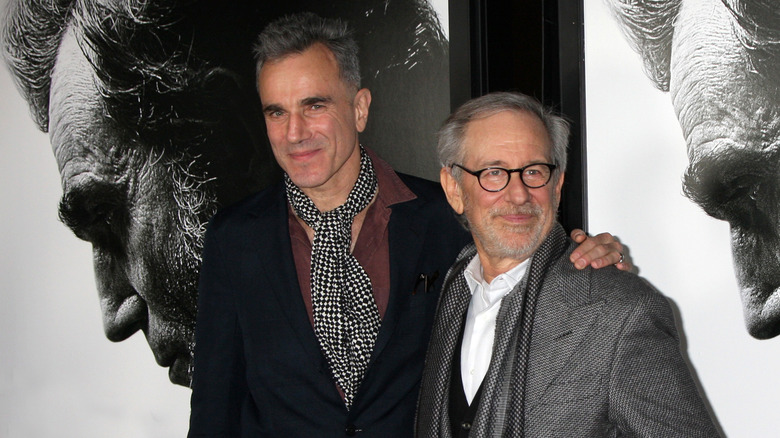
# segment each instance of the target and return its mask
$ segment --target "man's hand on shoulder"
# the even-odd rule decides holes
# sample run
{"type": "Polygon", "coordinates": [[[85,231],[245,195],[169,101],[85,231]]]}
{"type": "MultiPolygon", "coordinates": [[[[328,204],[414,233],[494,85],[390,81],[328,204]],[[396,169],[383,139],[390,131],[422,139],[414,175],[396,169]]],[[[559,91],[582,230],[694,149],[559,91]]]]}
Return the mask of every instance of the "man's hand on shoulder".
{"type": "Polygon", "coordinates": [[[614,264],[618,269],[629,272],[632,268],[630,261],[625,257],[623,245],[613,236],[609,232],[601,233],[595,236],[588,236],[582,229],[574,229],[570,234],[571,238],[580,245],[570,254],[570,261],[574,264],[577,269],[583,269],[589,265],[595,269],[597,269],[614,264]]]}

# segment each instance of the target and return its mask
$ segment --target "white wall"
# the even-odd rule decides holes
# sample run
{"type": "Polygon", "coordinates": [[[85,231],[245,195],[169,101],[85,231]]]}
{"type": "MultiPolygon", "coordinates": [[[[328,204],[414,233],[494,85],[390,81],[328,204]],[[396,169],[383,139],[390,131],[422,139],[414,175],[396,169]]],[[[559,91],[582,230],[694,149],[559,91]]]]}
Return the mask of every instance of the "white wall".
{"type": "Polygon", "coordinates": [[[631,255],[641,274],[672,300],[680,311],[689,356],[725,434],[731,437],[777,437],[780,419],[774,414],[779,406],[780,375],[774,371],[780,360],[780,339],[761,341],[751,338],[744,327],[740,301],[732,266],[727,223],[710,218],[682,195],[681,176],[687,164],[684,139],[674,114],[669,95],[655,89],[644,75],[639,58],[629,47],[601,0],[585,0],[588,206],[591,231],[611,231],[629,246],[631,255]]]}

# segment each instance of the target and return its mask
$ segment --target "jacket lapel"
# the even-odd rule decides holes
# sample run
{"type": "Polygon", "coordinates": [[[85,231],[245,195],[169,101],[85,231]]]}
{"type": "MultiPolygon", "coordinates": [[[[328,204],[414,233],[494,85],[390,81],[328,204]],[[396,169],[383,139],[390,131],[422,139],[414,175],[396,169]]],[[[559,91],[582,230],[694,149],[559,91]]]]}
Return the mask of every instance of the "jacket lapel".
{"type": "Polygon", "coordinates": [[[321,365],[324,358],[313,330],[301,295],[289,235],[287,203],[283,188],[280,184],[273,203],[267,208],[255,211],[257,216],[254,237],[255,241],[256,269],[258,275],[262,275],[264,279],[254,284],[267,285],[270,289],[270,295],[275,298],[282,313],[291,326],[306,354],[321,365]]]}
{"type": "Polygon", "coordinates": [[[603,308],[603,301],[589,302],[589,270],[579,271],[570,266],[567,257],[562,257],[546,276],[553,281],[549,281],[543,286],[537,307],[537,313],[535,317],[529,361],[527,387],[526,385],[527,408],[532,411],[541,400],[548,387],[561,373],[564,367],[571,359],[577,348],[591,332],[603,308]]]}
{"type": "Polygon", "coordinates": [[[429,217],[417,217],[420,201],[416,199],[405,203],[393,205],[388,228],[390,272],[390,295],[386,312],[377,338],[369,367],[380,354],[391,338],[400,318],[402,309],[406,306],[412,294],[415,281],[417,262],[423,249],[424,236],[428,226],[429,217]]]}
{"type": "Polygon", "coordinates": [[[436,313],[436,320],[431,337],[430,345],[427,354],[418,409],[418,425],[422,431],[430,432],[430,436],[451,437],[449,422],[449,403],[451,375],[453,370],[453,361],[460,359],[454,357],[463,323],[472,294],[463,275],[464,268],[476,253],[475,245],[471,244],[465,248],[445,279],[436,313]]]}

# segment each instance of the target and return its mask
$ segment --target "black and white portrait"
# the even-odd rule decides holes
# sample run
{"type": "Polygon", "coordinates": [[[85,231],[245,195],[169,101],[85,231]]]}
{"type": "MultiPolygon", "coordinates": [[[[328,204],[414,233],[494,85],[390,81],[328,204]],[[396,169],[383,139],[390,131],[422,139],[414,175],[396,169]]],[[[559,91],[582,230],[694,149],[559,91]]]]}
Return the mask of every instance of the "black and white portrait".
{"type": "Polygon", "coordinates": [[[773,294],[780,250],[775,243],[779,225],[773,219],[778,204],[772,190],[778,169],[773,151],[777,136],[777,71],[766,72],[769,49],[777,47],[778,9],[770,2],[695,1],[623,2],[599,0],[585,2],[587,155],[589,224],[592,229],[608,229],[627,243],[640,273],[672,299],[685,332],[685,347],[726,436],[774,436],[779,424],[774,414],[780,382],[774,371],[780,352],[778,340],[759,340],[750,335],[769,337],[777,320],[771,309],[777,305],[773,294]],[[762,31],[750,37],[751,19],[762,31]],[[653,4],[658,8],[642,12],[641,7],[653,4]],[[759,45],[757,37],[763,37],[768,45],[759,45]],[[643,56],[633,49],[643,47],[643,56]],[[770,7],[762,13],[761,4],[770,7]]]}
{"type": "Polygon", "coordinates": [[[758,0],[663,1],[653,5],[615,0],[610,5],[626,36],[643,60],[645,72],[659,90],[668,91],[685,139],[690,163],[684,178],[684,192],[709,215],[730,224],[735,268],[741,294],[747,328],[751,335],[762,340],[780,335],[780,205],[778,196],[778,174],[780,135],[780,10],[774,2],[758,0]]]}
{"type": "MultiPolygon", "coordinates": [[[[3,150],[3,231],[7,260],[3,292],[9,304],[0,319],[4,333],[3,394],[31,393],[30,400],[59,400],[62,394],[82,394],[86,404],[102,405],[60,376],[68,362],[86,377],[104,375],[118,387],[145,388],[155,385],[122,368],[104,366],[91,349],[81,349],[77,339],[54,340],[57,322],[77,312],[95,317],[84,324],[99,335],[101,318],[105,338],[134,345],[123,351],[129,369],[156,363],[161,377],[181,386],[189,385],[200,254],[206,222],[216,210],[264,187],[280,176],[269,149],[255,84],[254,40],[266,23],[284,14],[306,10],[348,21],[360,44],[363,82],[375,97],[369,127],[361,140],[400,170],[433,179],[438,173],[433,146],[435,130],[449,111],[448,48],[439,17],[427,0],[344,2],[279,2],[196,0],[139,1],[129,0],[9,0],[1,2],[3,13],[3,150]],[[56,240],[50,240],[38,223],[61,222],[56,240]],[[76,247],[80,257],[72,259],[63,245],[49,246],[52,241],[78,246],[73,236],[87,243],[76,247]],[[38,159],[35,173],[16,172],[22,163],[38,159]],[[94,269],[92,279],[73,282],[72,275],[94,269]],[[23,256],[39,240],[49,251],[23,256]],[[50,340],[57,348],[39,353],[32,345],[48,345],[50,340]],[[48,182],[44,191],[28,181],[48,182]]],[[[12,436],[49,436],[59,429],[26,419],[31,407],[22,402],[4,409],[12,436]]],[[[110,390],[101,389],[108,413],[80,426],[99,436],[107,436],[97,421],[118,425],[131,420],[110,409],[123,405],[110,390]]],[[[126,427],[127,436],[176,436],[187,430],[179,425],[176,433],[126,427]]],[[[183,412],[188,408],[188,390],[175,393],[183,412]]],[[[148,391],[140,395],[153,411],[157,396],[148,391]]]]}

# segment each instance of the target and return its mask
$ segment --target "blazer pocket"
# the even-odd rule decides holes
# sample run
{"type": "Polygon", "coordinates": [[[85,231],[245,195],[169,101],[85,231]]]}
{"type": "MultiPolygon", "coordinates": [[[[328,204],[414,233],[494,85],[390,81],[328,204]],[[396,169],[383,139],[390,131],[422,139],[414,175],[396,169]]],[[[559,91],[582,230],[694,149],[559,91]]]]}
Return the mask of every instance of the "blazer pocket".
{"type": "Polygon", "coordinates": [[[432,293],[418,293],[416,294],[410,294],[407,299],[402,305],[401,308],[405,310],[408,309],[413,309],[421,307],[430,307],[431,305],[435,306],[438,298],[438,294],[432,293]]]}
{"type": "Polygon", "coordinates": [[[591,398],[598,394],[603,388],[605,379],[602,375],[594,374],[581,375],[573,378],[565,378],[557,379],[550,384],[544,393],[540,400],[540,405],[563,404],[575,402],[591,398]]]}

